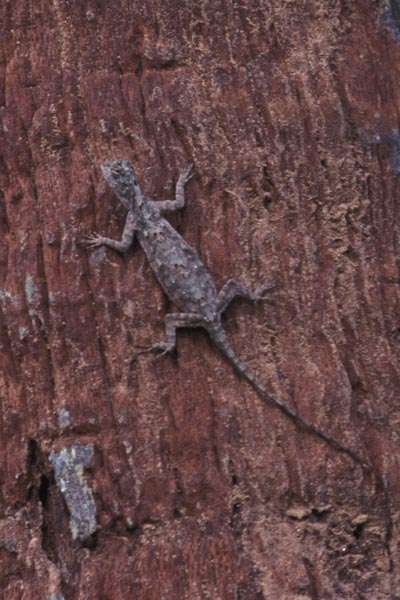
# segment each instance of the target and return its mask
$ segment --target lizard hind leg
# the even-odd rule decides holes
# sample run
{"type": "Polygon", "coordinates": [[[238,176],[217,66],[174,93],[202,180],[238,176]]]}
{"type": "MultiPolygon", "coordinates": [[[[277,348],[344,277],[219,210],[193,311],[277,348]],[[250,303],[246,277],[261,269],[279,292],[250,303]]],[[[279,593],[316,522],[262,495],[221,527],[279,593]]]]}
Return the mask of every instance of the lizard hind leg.
{"type": "Polygon", "coordinates": [[[265,285],[257,289],[253,292],[241,284],[230,278],[224,285],[218,294],[216,301],[217,314],[220,314],[224,312],[232,300],[236,297],[240,297],[255,301],[263,300],[265,292],[275,287],[275,284],[265,285]]]}
{"type": "Polygon", "coordinates": [[[160,352],[159,357],[174,350],[176,346],[176,329],[182,327],[188,327],[192,328],[204,326],[203,322],[196,313],[172,313],[165,316],[165,328],[166,340],[163,342],[159,342],[141,350],[136,354],[141,354],[147,352],[156,351],[160,352]]]}

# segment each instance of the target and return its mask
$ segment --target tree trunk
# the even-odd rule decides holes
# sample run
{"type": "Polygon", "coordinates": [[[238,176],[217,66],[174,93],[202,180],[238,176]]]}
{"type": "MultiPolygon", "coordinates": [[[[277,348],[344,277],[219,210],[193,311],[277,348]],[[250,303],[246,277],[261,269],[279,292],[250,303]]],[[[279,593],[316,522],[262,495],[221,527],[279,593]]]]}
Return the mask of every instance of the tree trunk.
{"type": "Polygon", "coordinates": [[[398,534],[400,387],[399,234],[398,178],[400,171],[400,5],[398,1],[346,0],[237,0],[200,2],[115,0],[109,2],[3,0],[0,8],[1,54],[0,119],[0,307],[1,397],[0,591],[4,599],[153,600],[211,599],[234,600],[383,600],[400,598],[398,534]],[[362,458],[368,469],[294,423],[242,380],[201,330],[179,330],[175,356],[135,355],[139,348],[163,339],[165,314],[174,310],[158,284],[137,241],[124,257],[109,249],[89,250],[81,240],[92,231],[119,240],[126,212],[101,177],[100,162],[118,157],[130,160],[149,199],[173,198],[175,179],[189,160],[195,164],[195,178],[186,186],[186,208],[167,218],[200,254],[219,289],[231,277],[252,289],[276,282],[265,303],[236,302],[227,310],[224,325],[238,355],[264,386],[304,418],[362,458]]]}

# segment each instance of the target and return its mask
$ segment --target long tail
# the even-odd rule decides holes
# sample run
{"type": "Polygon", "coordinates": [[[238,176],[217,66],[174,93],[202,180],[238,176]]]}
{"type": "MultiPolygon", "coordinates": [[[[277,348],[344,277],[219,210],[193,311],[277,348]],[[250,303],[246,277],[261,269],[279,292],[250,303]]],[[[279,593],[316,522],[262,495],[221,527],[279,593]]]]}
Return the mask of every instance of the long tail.
{"type": "Polygon", "coordinates": [[[318,437],[337,451],[344,453],[365,470],[373,475],[380,488],[383,493],[385,501],[386,525],[385,545],[391,562],[390,542],[392,535],[393,525],[391,513],[391,505],[390,496],[388,488],[388,481],[381,476],[375,469],[375,468],[355,452],[349,448],[343,445],[300,416],[297,411],[293,410],[280,400],[255,379],[253,375],[236,355],[221,326],[221,329],[209,331],[210,336],[235,369],[240,374],[245,378],[264,400],[269,400],[297,424],[318,437]]]}
{"type": "Polygon", "coordinates": [[[371,465],[354,451],[340,443],[300,416],[297,411],[292,409],[270,392],[261,384],[255,378],[238,357],[232,348],[223,330],[217,331],[209,331],[212,339],[236,370],[239,373],[245,378],[264,400],[269,400],[297,424],[318,437],[328,444],[334,449],[347,455],[355,462],[371,473],[383,484],[383,480],[371,465]]]}

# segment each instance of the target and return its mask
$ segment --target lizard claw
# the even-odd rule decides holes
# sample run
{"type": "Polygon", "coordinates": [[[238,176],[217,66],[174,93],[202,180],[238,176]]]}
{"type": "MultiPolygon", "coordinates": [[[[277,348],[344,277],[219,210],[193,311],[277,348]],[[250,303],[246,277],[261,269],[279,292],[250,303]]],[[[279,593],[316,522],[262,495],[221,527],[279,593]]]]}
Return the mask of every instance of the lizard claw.
{"type": "Polygon", "coordinates": [[[158,352],[158,354],[157,358],[158,358],[168,353],[172,352],[174,348],[169,346],[166,342],[160,342],[150,346],[142,348],[135,353],[135,357],[141,354],[152,352],[158,352]]]}
{"type": "Polygon", "coordinates": [[[182,182],[184,186],[193,176],[194,174],[194,168],[193,163],[188,163],[185,169],[180,175],[181,182],[182,182]]]}
{"type": "Polygon", "coordinates": [[[254,294],[256,300],[260,300],[269,301],[269,299],[264,297],[264,294],[269,291],[277,287],[279,285],[275,283],[272,284],[267,284],[257,289],[254,294]]]}
{"type": "Polygon", "coordinates": [[[85,236],[83,239],[84,243],[88,246],[93,247],[98,247],[102,245],[103,243],[103,237],[96,233],[85,236]]]}

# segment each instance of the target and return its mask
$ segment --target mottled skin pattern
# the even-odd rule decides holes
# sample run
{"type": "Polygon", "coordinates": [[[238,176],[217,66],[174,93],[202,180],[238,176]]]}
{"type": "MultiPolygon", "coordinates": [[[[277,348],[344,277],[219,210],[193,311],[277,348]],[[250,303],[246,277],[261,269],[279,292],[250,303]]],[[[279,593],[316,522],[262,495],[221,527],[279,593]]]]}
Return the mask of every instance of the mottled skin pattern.
{"type": "Polygon", "coordinates": [[[345,447],[313,425],[306,421],[259,383],[235,354],[228,341],[221,323],[221,315],[233,298],[239,296],[255,301],[263,299],[263,294],[273,286],[264,286],[253,293],[234,280],[228,280],[218,294],[210,274],[194,250],[161,215],[165,212],[183,208],[184,204],[184,187],[192,175],[192,165],[188,166],[177,181],[175,200],[154,202],[144,198],[133,169],[129,162],[125,160],[105,161],[101,168],[104,177],[119,199],[128,211],[122,237],[120,242],[94,234],[87,238],[87,243],[93,247],[104,245],[123,253],[131,246],[135,233],[147,256],[155,275],[168,297],[182,312],[167,315],[165,320],[166,328],[166,341],[151,346],[148,350],[159,350],[165,353],[174,350],[176,341],[176,328],[181,327],[203,327],[234,367],[256,390],[263,398],[267,398],[297,423],[307,430],[313,433],[337,450],[346,454],[381,480],[373,468],[363,459],[350,449],[345,447]]]}

